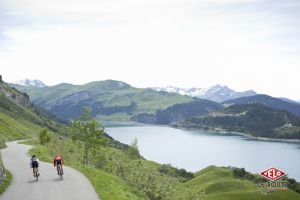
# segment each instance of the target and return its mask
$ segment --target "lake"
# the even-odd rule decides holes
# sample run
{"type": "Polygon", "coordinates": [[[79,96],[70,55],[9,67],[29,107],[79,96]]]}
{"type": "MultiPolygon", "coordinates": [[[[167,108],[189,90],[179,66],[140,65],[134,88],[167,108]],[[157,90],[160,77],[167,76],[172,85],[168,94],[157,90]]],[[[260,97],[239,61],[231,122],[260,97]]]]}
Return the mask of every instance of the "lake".
{"type": "Polygon", "coordinates": [[[140,154],[148,160],[152,160],[162,164],[170,164],[176,167],[185,169],[193,172],[198,171],[210,165],[223,166],[229,166],[242,167],[253,173],[258,173],[272,166],[280,169],[288,173],[288,177],[293,178],[300,182],[300,144],[296,144],[279,142],[271,142],[251,140],[243,136],[233,135],[221,135],[213,131],[191,130],[185,130],[162,126],[129,126],[125,127],[110,127],[106,128],[107,133],[115,139],[126,144],[130,144],[137,137],[140,154]]]}

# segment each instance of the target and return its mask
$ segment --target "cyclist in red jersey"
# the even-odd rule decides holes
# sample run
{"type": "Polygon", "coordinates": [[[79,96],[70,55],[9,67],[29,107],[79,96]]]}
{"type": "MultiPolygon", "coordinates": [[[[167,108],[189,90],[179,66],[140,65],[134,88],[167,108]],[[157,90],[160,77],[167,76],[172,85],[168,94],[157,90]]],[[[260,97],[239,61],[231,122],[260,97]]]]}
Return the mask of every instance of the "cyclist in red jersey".
{"type": "Polygon", "coordinates": [[[57,154],[54,158],[53,163],[55,168],[56,165],[58,174],[59,176],[59,170],[58,166],[61,165],[62,168],[63,164],[63,160],[62,156],[58,155],[57,154]]]}

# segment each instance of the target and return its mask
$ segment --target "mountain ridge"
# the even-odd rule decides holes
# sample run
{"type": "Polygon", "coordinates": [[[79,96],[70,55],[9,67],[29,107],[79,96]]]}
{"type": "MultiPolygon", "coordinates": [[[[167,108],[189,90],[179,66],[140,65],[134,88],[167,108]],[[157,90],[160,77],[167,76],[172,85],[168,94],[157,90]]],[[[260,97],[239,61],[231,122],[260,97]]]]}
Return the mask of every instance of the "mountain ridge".
{"type": "Polygon", "coordinates": [[[246,97],[243,97],[235,99],[222,102],[223,105],[240,104],[250,104],[257,103],[265,105],[271,107],[275,109],[284,110],[288,111],[294,114],[299,117],[300,117],[300,104],[289,101],[284,100],[267,95],[263,94],[258,94],[258,95],[246,97]]]}
{"type": "Polygon", "coordinates": [[[172,86],[162,87],[152,87],[151,89],[158,91],[164,91],[172,93],[176,93],[193,97],[214,101],[219,103],[230,99],[233,99],[246,96],[250,96],[258,94],[256,92],[252,90],[248,90],[243,92],[237,92],[227,86],[223,86],[218,84],[208,88],[194,88],[196,87],[188,88],[181,88],[172,86]]]}
{"type": "Polygon", "coordinates": [[[186,119],[193,116],[204,115],[221,110],[224,107],[220,104],[209,100],[201,99],[195,99],[195,101],[189,102],[188,103],[176,104],[167,108],[167,109],[162,110],[158,110],[155,114],[150,114],[142,113],[138,115],[132,117],[132,120],[142,123],[152,124],[169,125],[175,123],[177,123],[186,119]]]}
{"type": "Polygon", "coordinates": [[[110,121],[111,119],[117,121],[128,121],[134,114],[145,113],[152,114],[161,109],[165,109],[177,103],[187,103],[193,101],[192,97],[169,93],[161,91],[160,92],[147,88],[146,89],[133,87],[125,82],[112,80],[106,80],[104,81],[96,81],[87,83],[83,85],[61,84],[41,88],[35,87],[27,87],[16,85],[13,86],[30,95],[34,103],[52,112],[58,116],[68,120],[74,118],[79,117],[83,107],[89,107],[93,115],[94,116],[103,121],[110,121]]]}

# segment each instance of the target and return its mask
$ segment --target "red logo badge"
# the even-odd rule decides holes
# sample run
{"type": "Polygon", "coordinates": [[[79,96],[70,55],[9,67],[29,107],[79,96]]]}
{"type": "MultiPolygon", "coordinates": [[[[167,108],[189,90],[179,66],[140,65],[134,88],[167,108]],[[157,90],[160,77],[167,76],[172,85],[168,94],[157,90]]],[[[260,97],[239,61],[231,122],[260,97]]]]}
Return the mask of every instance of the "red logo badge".
{"type": "Polygon", "coordinates": [[[260,175],[272,181],[275,181],[286,175],[286,173],[280,170],[275,168],[276,167],[272,167],[260,173],[260,175]]]}

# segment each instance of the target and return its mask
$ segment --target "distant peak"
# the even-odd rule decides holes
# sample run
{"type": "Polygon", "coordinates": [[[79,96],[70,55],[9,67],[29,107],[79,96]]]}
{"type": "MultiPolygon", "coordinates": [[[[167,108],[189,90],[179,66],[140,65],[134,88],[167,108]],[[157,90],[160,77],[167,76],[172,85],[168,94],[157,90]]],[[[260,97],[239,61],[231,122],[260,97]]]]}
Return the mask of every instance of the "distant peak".
{"type": "Polygon", "coordinates": [[[128,83],[121,81],[110,79],[106,79],[108,80],[100,81],[101,82],[105,82],[110,84],[114,84],[121,87],[125,87],[130,86],[128,83]]]}
{"type": "Polygon", "coordinates": [[[44,87],[47,85],[41,81],[37,79],[25,79],[23,80],[22,80],[14,82],[14,84],[16,84],[28,87],[44,87]]]}
{"type": "Polygon", "coordinates": [[[212,86],[208,89],[220,89],[218,90],[225,89],[230,89],[231,90],[228,86],[224,85],[225,86],[218,84],[213,86],[212,86]]]}
{"type": "Polygon", "coordinates": [[[219,84],[217,84],[210,87],[211,88],[220,88],[225,87],[219,84]]]}
{"type": "Polygon", "coordinates": [[[186,95],[203,99],[207,99],[212,101],[221,102],[231,99],[237,98],[245,96],[250,96],[255,95],[257,94],[253,90],[249,90],[244,92],[237,92],[225,85],[223,85],[217,84],[213,86],[208,88],[198,88],[194,87],[190,88],[181,88],[172,86],[162,87],[157,87],[151,88],[157,91],[164,91],[174,93],[178,93],[184,95],[186,95]]]}

